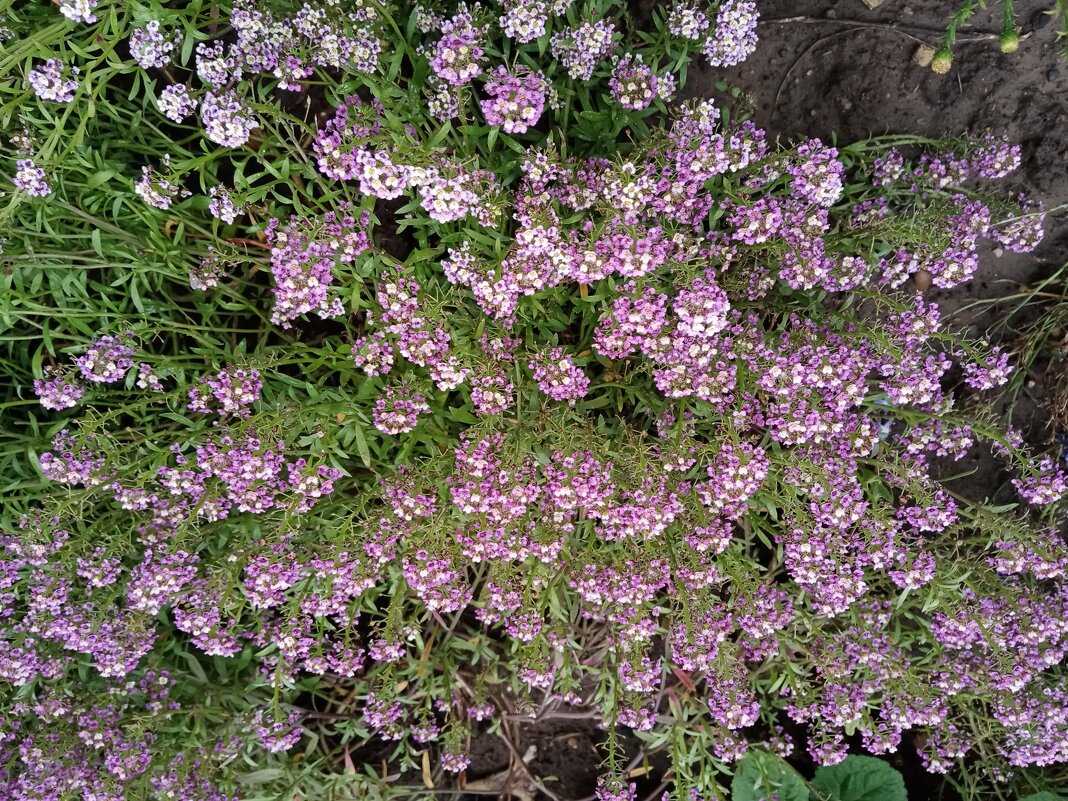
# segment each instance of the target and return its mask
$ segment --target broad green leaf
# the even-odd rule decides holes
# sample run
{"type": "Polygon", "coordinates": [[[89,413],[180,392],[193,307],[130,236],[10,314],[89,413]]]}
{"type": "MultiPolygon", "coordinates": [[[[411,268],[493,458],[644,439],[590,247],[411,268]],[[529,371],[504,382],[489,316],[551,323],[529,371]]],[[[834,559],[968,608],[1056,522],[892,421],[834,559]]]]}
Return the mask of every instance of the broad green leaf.
{"type": "Polygon", "coordinates": [[[838,801],[907,801],[907,793],[902,775],[888,763],[875,757],[852,755],[837,765],[817,768],[811,785],[820,792],[838,801]]]}

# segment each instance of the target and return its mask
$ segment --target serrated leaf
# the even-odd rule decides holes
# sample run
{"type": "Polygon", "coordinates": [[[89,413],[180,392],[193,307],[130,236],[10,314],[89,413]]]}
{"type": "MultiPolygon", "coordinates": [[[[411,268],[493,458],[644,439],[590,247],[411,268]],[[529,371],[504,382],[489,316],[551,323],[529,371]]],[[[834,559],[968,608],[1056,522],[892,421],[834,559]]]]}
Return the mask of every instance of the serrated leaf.
{"type": "Polygon", "coordinates": [[[907,794],[902,774],[886,762],[874,757],[851,755],[838,765],[817,768],[812,783],[814,788],[838,801],[907,801],[907,794]]]}

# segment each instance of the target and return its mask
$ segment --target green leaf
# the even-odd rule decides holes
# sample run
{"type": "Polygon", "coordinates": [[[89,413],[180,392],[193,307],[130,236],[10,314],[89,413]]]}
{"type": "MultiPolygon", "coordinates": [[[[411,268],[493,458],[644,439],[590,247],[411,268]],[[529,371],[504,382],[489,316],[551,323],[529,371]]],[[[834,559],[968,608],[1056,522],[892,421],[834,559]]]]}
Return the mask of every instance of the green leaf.
{"type": "Polygon", "coordinates": [[[189,667],[190,671],[199,682],[204,683],[208,681],[205,671],[193,654],[189,652],[183,652],[182,655],[189,667]]]}
{"type": "Polygon", "coordinates": [[[1063,797],[1049,791],[1041,791],[1021,798],[1019,801],[1064,801],[1063,797]]]}
{"type": "Polygon", "coordinates": [[[476,424],[480,422],[479,418],[478,418],[465,409],[456,407],[452,407],[448,410],[450,415],[455,421],[471,424],[476,424]]]}
{"type": "Polygon", "coordinates": [[[797,772],[777,756],[757,750],[750,750],[740,762],[731,783],[731,801],[772,801],[774,796],[775,801],[809,801],[809,791],[804,781],[797,772]]]}
{"type": "Polygon", "coordinates": [[[366,468],[370,469],[372,465],[371,456],[363,429],[357,421],[351,424],[355,436],[355,440],[358,453],[362,462],[366,468]]]}
{"type": "Polygon", "coordinates": [[[279,768],[265,768],[242,775],[238,779],[243,785],[263,785],[281,778],[285,772],[279,768]]]}
{"type": "Polygon", "coordinates": [[[95,172],[87,181],[87,188],[94,189],[99,187],[117,175],[116,171],[108,169],[95,172]]]}
{"type": "Polygon", "coordinates": [[[900,773],[886,762],[875,757],[851,755],[837,765],[817,768],[812,783],[814,788],[838,801],[908,801],[904,781],[900,773]]]}

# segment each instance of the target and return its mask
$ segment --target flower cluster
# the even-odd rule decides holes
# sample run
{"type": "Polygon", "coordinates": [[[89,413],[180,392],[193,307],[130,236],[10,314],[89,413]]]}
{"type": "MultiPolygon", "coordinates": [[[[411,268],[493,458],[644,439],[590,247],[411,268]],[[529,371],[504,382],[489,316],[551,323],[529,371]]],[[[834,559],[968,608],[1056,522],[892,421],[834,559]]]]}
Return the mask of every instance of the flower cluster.
{"type": "Polygon", "coordinates": [[[181,123],[196,111],[196,101],[190,92],[189,87],[183,84],[172,84],[162,90],[157,100],[157,106],[162,114],[175,123],[181,123]]]}
{"type": "Polygon", "coordinates": [[[217,186],[208,191],[211,199],[209,203],[209,211],[214,217],[228,224],[233,224],[239,214],[244,212],[234,201],[231,193],[225,186],[217,186]]]}
{"type": "Polygon", "coordinates": [[[143,69],[166,67],[170,62],[172,56],[179,43],[179,36],[175,33],[169,33],[161,28],[161,23],[157,20],[151,20],[143,27],[135,29],[130,36],[129,45],[131,56],[143,69]]]}
{"type": "Polygon", "coordinates": [[[90,24],[96,22],[97,18],[94,12],[97,6],[98,0],[59,0],[58,4],[60,12],[66,17],[71,20],[90,24]]]}
{"type": "Polygon", "coordinates": [[[706,33],[710,25],[709,16],[694,3],[678,2],[673,5],[668,18],[668,30],[674,36],[695,41],[700,40],[706,33]]]}
{"type": "Polygon", "coordinates": [[[530,368],[540,390],[555,401],[567,401],[572,405],[579,399],[585,396],[589,388],[589,380],[581,369],[559,348],[554,348],[530,362],[530,368]]]}
{"type": "Polygon", "coordinates": [[[664,93],[653,70],[642,62],[640,56],[627,55],[617,61],[613,69],[610,84],[613,98],[624,108],[639,111],[648,107],[655,97],[664,93]]]}
{"type": "Polygon", "coordinates": [[[757,42],[756,28],[759,16],[756,3],[751,0],[724,0],[717,10],[715,26],[704,44],[704,53],[710,65],[719,67],[736,65],[742,62],[755,50],[757,42]]]}
{"type": "Polygon", "coordinates": [[[481,61],[484,54],[482,43],[486,32],[473,21],[470,11],[463,9],[457,15],[442,23],[440,28],[442,36],[434,46],[434,53],[430,61],[431,69],[438,78],[448,84],[455,86],[467,84],[482,73],[481,61]]]}
{"type": "Polygon", "coordinates": [[[186,197],[190,194],[175,178],[170,172],[170,158],[167,154],[163,160],[162,169],[167,171],[166,175],[162,174],[152,167],[147,165],[142,167],[142,178],[134,184],[134,190],[142,199],[147,204],[162,210],[168,210],[175,200],[186,197]]]}
{"type": "Polygon", "coordinates": [[[212,92],[205,94],[200,104],[200,115],[205,134],[209,140],[225,147],[240,147],[248,142],[252,132],[258,124],[255,115],[248,107],[242,97],[232,90],[220,93],[212,92]]]}
{"type": "Polygon", "coordinates": [[[551,52],[566,69],[573,80],[586,81],[591,78],[595,69],[611,54],[615,47],[614,37],[615,29],[613,24],[605,20],[594,22],[586,22],[572,30],[557,32],[551,39],[551,52]]]}
{"type": "Polygon", "coordinates": [[[13,180],[15,187],[34,197],[43,197],[51,194],[52,189],[44,169],[37,166],[32,159],[19,159],[16,163],[16,171],[13,180]]]}
{"type": "MultiPolygon", "coordinates": [[[[57,59],[49,59],[39,66],[31,70],[28,75],[28,82],[39,99],[64,103],[70,103],[74,98],[78,85],[77,80],[64,77],[66,70],[64,64],[57,59]]],[[[78,68],[74,68],[70,71],[73,75],[78,75],[78,68]]]]}
{"type": "Polygon", "coordinates": [[[34,389],[43,407],[52,410],[59,410],[75,407],[84,395],[84,385],[60,375],[50,375],[43,379],[34,379],[34,389]]]}
{"type": "Polygon", "coordinates": [[[525,70],[512,74],[502,65],[497,67],[487,81],[485,89],[487,97],[481,101],[481,108],[488,124],[502,126],[506,133],[521,134],[537,123],[544,109],[547,85],[541,73],[525,70]]]}
{"type": "Polygon", "coordinates": [[[237,369],[232,371],[224,369],[215,375],[201,377],[196,385],[188,391],[189,402],[187,406],[191,411],[203,413],[218,413],[221,417],[234,416],[247,419],[250,414],[250,406],[258,400],[263,384],[258,370],[249,370],[237,369]]]}
{"type": "Polygon", "coordinates": [[[398,388],[386,387],[375,404],[373,415],[375,426],[384,434],[395,435],[411,431],[416,427],[420,415],[431,411],[423,396],[403,385],[398,388]]]}
{"type": "Polygon", "coordinates": [[[127,342],[132,333],[128,332],[123,336],[118,337],[110,335],[102,336],[92,342],[84,353],[75,359],[75,363],[83,379],[90,382],[101,383],[113,383],[122,381],[133,364],[132,358],[137,351],[127,342]]]}
{"type": "Polygon", "coordinates": [[[340,315],[344,311],[338,298],[331,298],[329,290],[334,278],[333,270],[336,265],[353,263],[371,244],[365,230],[369,219],[368,215],[357,218],[345,207],[340,214],[331,211],[316,219],[302,219],[295,216],[283,227],[279,219],[273,219],[267,230],[267,238],[271,246],[271,269],[275,282],[274,292],[275,300],[272,321],[287,327],[300,315],[313,312],[324,318],[340,315]]]}

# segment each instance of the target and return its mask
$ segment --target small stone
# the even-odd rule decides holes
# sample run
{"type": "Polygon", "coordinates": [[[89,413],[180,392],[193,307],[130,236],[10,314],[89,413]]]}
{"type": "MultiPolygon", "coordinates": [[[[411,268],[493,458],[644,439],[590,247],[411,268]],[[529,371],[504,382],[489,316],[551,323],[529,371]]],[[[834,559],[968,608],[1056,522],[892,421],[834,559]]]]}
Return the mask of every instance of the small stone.
{"type": "Polygon", "coordinates": [[[930,67],[936,52],[936,48],[927,44],[921,44],[917,49],[913,57],[913,62],[921,67],[930,67]]]}
{"type": "Polygon", "coordinates": [[[870,10],[874,10],[883,4],[884,0],[861,0],[870,10]]]}
{"type": "Polygon", "coordinates": [[[930,272],[924,269],[920,269],[911,276],[916,287],[919,291],[924,292],[930,288],[932,280],[932,276],[930,272]]]}

